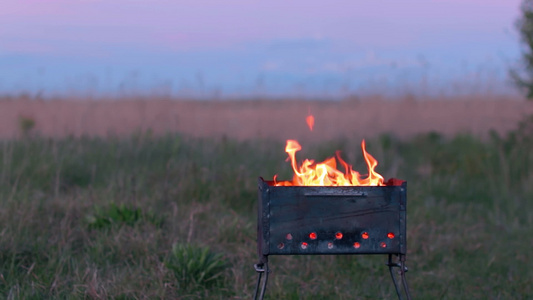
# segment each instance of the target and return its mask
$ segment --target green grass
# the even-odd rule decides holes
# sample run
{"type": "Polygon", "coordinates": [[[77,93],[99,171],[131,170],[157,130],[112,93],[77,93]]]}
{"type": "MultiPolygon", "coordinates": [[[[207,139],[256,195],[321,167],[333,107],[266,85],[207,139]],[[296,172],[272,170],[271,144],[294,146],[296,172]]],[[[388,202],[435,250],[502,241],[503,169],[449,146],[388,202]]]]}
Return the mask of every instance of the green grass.
{"type": "Polygon", "coordinates": [[[191,290],[212,288],[218,286],[223,276],[223,272],[226,268],[226,263],[222,254],[212,253],[208,247],[199,247],[188,244],[175,243],[164,265],[173,272],[179,285],[179,288],[187,291],[191,290]]]}
{"type": "MultiPolygon", "coordinates": [[[[159,137],[138,134],[130,138],[88,138],[55,140],[29,136],[21,140],[0,142],[0,296],[9,299],[41,299],[90,298],[142,299],[151,298],[206,299],[251,298],[255,281],[257,177],[271,178],[275,174],[287,179],[292,175],[282,142],[259,140],[242,142],[226,139],[196,139],[175,135],[159,137]]],[[[486,141],[467,135],[445,138],[433,132],[405,141],[386,135],[367,140],[368,151],[379,160],[378,171],[387,178],[394,177],[408,180],[408,279],[415,299],[525,299],[533,297],[530,240],[533,233],[533,120],[528,120],[508,136],[493,135],[486,141]]],[[[271,258],[272,273],[267,291],[268,299],[394,299],[395,293],[382,256],[288,256],[271,258]]],[[[346,160],[361,168],[360,141],[347,139],[303,145],[306,156],[322,159],[340,147],[346,160]]]]}

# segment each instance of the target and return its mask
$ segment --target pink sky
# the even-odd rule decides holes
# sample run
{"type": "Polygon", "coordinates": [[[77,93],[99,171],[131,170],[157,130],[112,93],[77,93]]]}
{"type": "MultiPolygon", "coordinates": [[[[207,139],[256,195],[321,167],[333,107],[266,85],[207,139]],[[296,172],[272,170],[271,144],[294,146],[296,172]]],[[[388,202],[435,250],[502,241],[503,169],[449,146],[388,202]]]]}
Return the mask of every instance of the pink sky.
{"type": "Polygon", "coordinates": [[[0,38],[3,50],[28,51],[44,49],[48,43],[50,51],[61,51],[61,42],[71,42],[82,41],[93,45],[122,43],[150,47],[169,47],[174,50],[205,49],[233,47],[259,40],[286,39],[331,39],[363,45],[370,44],[377,46],[400,46],[411,43],[422,43],[433,34],[452,34],[460,37],[472,34],[501,36],[503,31],[512,29],[512,21],[517,17],[520,0],[450,0],[432,1],[428,0],[336,1],[332,3],[303,1],[277,1],[259,2],[238,0],[222,1],[163,1],[159,0],[143,1],[120,0],[106,1],[40,1],[8,0],[0,3],[0,38]]]}
{"type": "MultiPolygon", "coordinates": [[[[399,64],[410,64],[421,56],[443,60],[444,65],[454,62],[467,61],[477,64],[484,60],[515,59],[518,52],[518,38],[513,24],[519,14],[520,0],[404,0],[356,1],[342,0],[326,2],[295,0],[289,1],[199,0],[195,1],[131,0],[84,1],[78,0],[44,1],[28,0],[3,0],[0,4],[0,60],[3,55],[68,55],[83,58],[102,58],[102,67],[106,58],[111,61],[128,55],[129,50],[157,54],[161,53],[188,54],[208,51],[211,58],[217,52],[234,52],[236,57],[256,56],[253,66],[230,58],[237,69],[256,68],[257,63],[262,66],[260,71],[279,70],[281,65],[301,60],[295,68],[326,70],[332,66],[360,65],[384,60],[393,60],[399,64]],[[268,45],[282,45],[277,47],[301,47],[300,52],[291,55],[282,53],[283,59],[269,54],[268,45]],[[310,42],[315,52],[304,50],[310,42]],[[305,62],[312,62],[313,66],[307,66],[305,62]],[[318,49],[324,43],[324,49],[318,49]]],[[[199,65],[195,68],[206,74],[211,71],[199,65]]],[[[429,61],[435,66],[439,61],[429,61]]],[[[80,67],[79,73],[86,72],[80,67]]]]}

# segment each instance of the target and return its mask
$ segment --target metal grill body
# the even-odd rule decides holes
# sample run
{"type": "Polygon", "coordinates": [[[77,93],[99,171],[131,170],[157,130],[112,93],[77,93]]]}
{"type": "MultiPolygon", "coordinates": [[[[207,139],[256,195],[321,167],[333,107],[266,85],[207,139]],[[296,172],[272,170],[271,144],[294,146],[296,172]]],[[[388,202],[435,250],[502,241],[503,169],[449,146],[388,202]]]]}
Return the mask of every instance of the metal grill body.
{"type": "Polygon", "coordinates": [[[255,267],[259,274],[255,298],[264,296],[268,273],[268,256],[272,255],[381,254],[389,255],[389,265],[398,296],[402,298],[397,281],[392,271],[392,267],[399,267],[404,293],[410,299],[404,274],[406,269],[404,265],[406,250],[406,182],[394,179],[389,180],[386,186],[313,187],[307,186],[274,186],[273,183],[259,178],[258,187],[259,192],[257,240],[259,262],[255,267]],[[399,263],[392,263],[392,255],[399,256],[399,263]],[[266,274],[260,291],[261,274],[266,274]]]}

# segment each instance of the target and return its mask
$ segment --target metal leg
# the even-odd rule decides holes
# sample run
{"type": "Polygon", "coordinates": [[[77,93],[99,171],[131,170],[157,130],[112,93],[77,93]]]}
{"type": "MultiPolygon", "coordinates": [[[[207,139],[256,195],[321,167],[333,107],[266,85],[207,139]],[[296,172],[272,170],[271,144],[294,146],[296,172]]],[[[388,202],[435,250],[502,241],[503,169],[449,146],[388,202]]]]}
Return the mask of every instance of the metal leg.
{"type": "Polygon", "coordinates": [[[407,300],[411,300],[411,298],[405,274],[408,270],[405,264],[405,255],[399,254],[399,262],[392,262],[392,254],[389,254],[387,266],[388,266],[395,288],[396,292],[398,296],[398,299],[403,300],[402,293],[402,286],[403,288],[403,292],[405,295],[407,300]],[[401,286],[399,285],[393,270],[394,267],[399,267],[400,279],[402,282],[401,286]]]}
{"type": "MultiPolygon", "coordinates": [[[[390,274],[399,300],[403,300],[402,294],[403,296],[404,294],[407,300],[411,300],[411,298],[405,274],[408,270],[405,264],[405,255],[399,255],[399,262],[393,262],[392,255],[393,254],[389,254],[387,266],[389,267],[390,274]],[[397,268],[395,267],[399,268],[400,279],[401,281],[401,285],[399,284],[394,272],[393,268],[397,268]]],[[[264,256],[259,263],[254,265],[255,270],[258,274],[258,279],[257,281],[253,299],[259,299],[263,300],[265,293],[268,280],[269,271],[268,262],[268,257],[264,256]],[[262,277],[264,272],[264,278],[262,277]]]]}
{"type": "Polygon", "coordinates": [[[268,280],[269,269],[268,266],[268,260],[266,256],[258,263],[253,266],[258,274],[258,279],[256,285],[256,287],[253,300],[254,299],[263,299],[265,293],[268,280]],[[264,273],[264,277],[263,281],[261,285],[261,281],[263,273],[264,273]]]}
{"type": "Polygon", "coordinates": [[[396,264],[392,262],[392,254],[389,254],[388,258],[388,262],[387,264],[389,268],[390,273],[395,289],[398,296],[398,299],[402,300],[401,293],[395,276],[392,268],[397,266],[396,264]]]}

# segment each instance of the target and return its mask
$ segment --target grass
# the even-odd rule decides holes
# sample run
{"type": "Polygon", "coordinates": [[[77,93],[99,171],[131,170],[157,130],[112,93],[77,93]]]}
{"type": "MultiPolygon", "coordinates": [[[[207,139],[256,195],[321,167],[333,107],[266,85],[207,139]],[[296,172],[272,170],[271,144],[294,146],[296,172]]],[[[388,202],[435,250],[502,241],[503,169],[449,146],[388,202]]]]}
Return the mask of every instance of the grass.
{"type": "MultiPolygon", "coordinates": [[[[58,140],[29,136],[21,140],[0,142],[0,294],[6,299],[47,299],[82,298],[151,299],[155,298],[206,299],[251,298],[255,281],[257,176],[290,178],[290,165],[285,161],[284,144],[262,139],[240,142],[226,138],[203,139],[172,135],[157,137],[140,133],[128,138],[70,138],[58,140]],[[194,272],[182,272],[189,264],[194,272]],[[207,283],[204,278],[215,278],[207,283]]],[[[377,170],[387,178],[394,177],[408,180],[408,279],[415,299],[532,299],[530,250],[533,231],[533,119],[524,122],[508,136],[493,134],[487,141],[466,134],[447,139],[436,133],[428,133],[409,140],[399,140],[390,134],[367,140],[368,149],[380,162],[377,170]]],[[[271,258],[272,273],[267,292],[268,299],[394,299],[395,293],[382,256],[297,256],[271,258]]],[[[343,139],[305,145],[299,158],[306,156],[323,159],[339,147],[346,159],[361,169],[360,140],[343,139]]]]}
{"type": "Polygon", "coordinates": [[[186,291],[190,290],[212,288],[220,283],[223,273],[226,268],[226,263],[221,253],[216,254],[211,252],[208,247],[199,247],[188,244],[181,244],[177,243],[173,245],[172,250],[165,264],[167,268],[173,271],[180,288],[186,291]]]}

